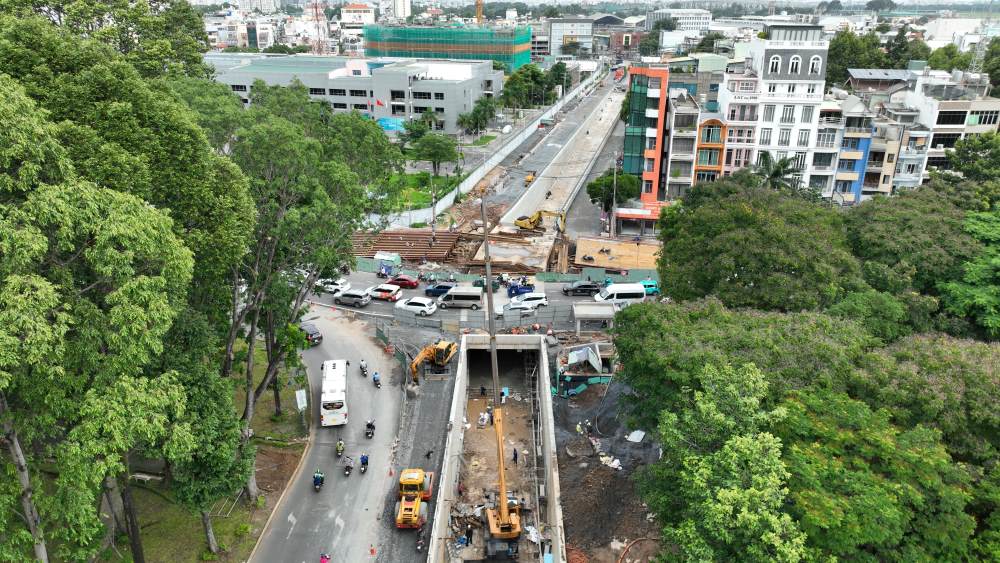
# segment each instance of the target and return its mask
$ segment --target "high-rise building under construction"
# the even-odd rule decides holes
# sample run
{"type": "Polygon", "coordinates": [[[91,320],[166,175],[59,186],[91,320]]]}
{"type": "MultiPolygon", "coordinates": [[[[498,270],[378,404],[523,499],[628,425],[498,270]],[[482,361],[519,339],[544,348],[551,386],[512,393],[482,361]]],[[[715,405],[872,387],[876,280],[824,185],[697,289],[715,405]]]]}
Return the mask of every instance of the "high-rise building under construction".
{"type": "Polygon", "coordinates": [[[531,61],[531,29],[526,26],[510,28],[464,27],[398,26],[370,25],[364,28],[365,54],[370,57],[392,57],[491,60],[503,63],[510,72],[531,61]]]}

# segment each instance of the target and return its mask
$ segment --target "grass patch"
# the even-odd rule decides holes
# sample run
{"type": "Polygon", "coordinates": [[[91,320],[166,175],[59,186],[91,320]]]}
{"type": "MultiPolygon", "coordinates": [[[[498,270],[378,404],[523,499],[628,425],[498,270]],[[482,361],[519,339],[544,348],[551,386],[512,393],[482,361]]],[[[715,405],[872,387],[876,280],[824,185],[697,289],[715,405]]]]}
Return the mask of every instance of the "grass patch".
{"type": "MultiPolygon", "coordinates": [[[[199,561],[208,551],[200,516],[175,503],[169,491],[147,489],[146,487],[133,485],[132,489],[137,508],[142,533],[144,553],[147,561],[154,563],[165,563],[179,561],[199,561]]],[[[253,515],[245,502],[239,502],[228,517],[220,516],[213,512],[213,525],[217,541],[228,551],[218,554],[216,561],[246,561],[255,543],[253,515]]],[[[118,547],[121,558],[111,550],[102,554],[101,561],[131,561],[131,556],[126,538],[118,547]]]]}
{"type": "MultiPolygon", "coordinates": [[[[306,436],[307,432],[301,422],[301,416],[296,410],[295,391],[306,386],[304,379],[295,378],[289,386],[289,376],[286,369],[281,369],[276,376],[280,384],[281,416],[275,416],[275,404],[273,390],[269,388],[261,396],[255,407],[255,414],[252,423],[254,435],[257,439],[271,438],[286,441],[306,436]]],[[[254,382],[256,386],[262,381],[266,368],[266,354],[260,344],[255,351],[254,382]]],[[[237,412],[242,413],[246,396],[243,381],[242,368],[245,364],[237,365],[239,373],[234,399],[237,412]]]]}
{"type": "Polygon", "coordinates": [[[484,146],[496,139],[496,135],[483,135],[471,143],[471,146],[484,146]]]}
{"type": "MultiPolygon", "coordinates": [[[[432,199],[430,191],[431,173],[423,172],[400,174],[394,175],[390,181],[393,185],[394,190],[398,195],[392,207],[392,211],[402,211],[431,207],[432,199]]],[[[434,176],[433,184],[439,196],[443,196],[457,187],[465,176],[434,176]]]]}

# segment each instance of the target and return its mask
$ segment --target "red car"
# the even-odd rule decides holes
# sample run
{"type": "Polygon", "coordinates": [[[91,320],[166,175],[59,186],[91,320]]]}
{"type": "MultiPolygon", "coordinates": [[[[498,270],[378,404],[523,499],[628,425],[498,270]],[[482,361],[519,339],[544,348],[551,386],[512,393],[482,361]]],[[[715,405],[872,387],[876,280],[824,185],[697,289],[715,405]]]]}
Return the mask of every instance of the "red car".
{"type": "Polygon", "coordinates": [[[395,285],[404,288],[413,289],[419,287],[419,281],[412,277],[405,275],[399,275],[386,282],[389,284],[395,285]]]}

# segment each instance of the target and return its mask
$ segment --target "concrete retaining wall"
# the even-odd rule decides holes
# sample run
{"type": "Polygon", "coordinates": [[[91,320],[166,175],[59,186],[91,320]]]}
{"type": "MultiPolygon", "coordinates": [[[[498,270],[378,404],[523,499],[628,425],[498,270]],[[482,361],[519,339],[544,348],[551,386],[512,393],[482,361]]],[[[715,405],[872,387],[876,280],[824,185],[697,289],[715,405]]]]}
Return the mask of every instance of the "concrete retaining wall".
{"type": "Polygon", "coordinates": [[[458,496],[457,488],[459,479],[464,448],[464,422],[466,417],[468,377],[467,350],[467,338],[462,338],[459,353],[459,360],[455,376],[456,381],[449,418],[445,449],[441,472],[437,484],[438,490],[435,515],[428,544],[428,563],[445,563],[451,560],[449,548],[450,537],[450,528],[449,524],[452,507],[458,496]]]}
{"type": "MultiPolygon", "coordinates": [[[[489,158],[471,172],[458,187],[440,198],[435,209],[438,214],[452,206],[458,193],[468,193],[495,167],[516,150],[536,131],[542,120],[551,118],[569,102],[576,98],[604,76],[602,72],[595,72],[571,91],[523,128],[489,158]]],[[[375,224],[386,224],[390,227],[406,227],[416,222],[429,223],[436,214],[430,208],[421,208],[383,216],[375,214],[369,216],[369,222],[375,224]]]]}
{"type": "MultiPolygon", "coordinates": [[[[450,527],[449,522],[453,505],[459,500],[457,489],[464,449],[464,424],[467,418],[468,369],[467,352],[471,349],[489,349],[489,335],[464,335],[461,340],[455,387],[450,414],[441,474],[438,481],[437,505],[428,546],[428,563],[448,563],[452,562],[450,527]]],[[[541,449],[540,462],[545,464],[544,483],[539,483],[545,495],[544,519],[547,525],[541,532],[551,540],[540,560],[546,563],[564,563],[566,559],[558,475],[557,453],[549,378],[548,355],[544,335],[497,335],[497,347],[501,350],[533,350],[539,353],[538,401],[542,440],[535,446],[541,449]]]]}

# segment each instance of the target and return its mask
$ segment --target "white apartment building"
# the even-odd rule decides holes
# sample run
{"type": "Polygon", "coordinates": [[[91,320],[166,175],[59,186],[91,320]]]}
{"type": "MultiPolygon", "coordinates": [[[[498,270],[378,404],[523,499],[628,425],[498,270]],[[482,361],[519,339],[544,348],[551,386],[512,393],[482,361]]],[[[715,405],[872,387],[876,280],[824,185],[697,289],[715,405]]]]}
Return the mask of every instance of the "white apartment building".
{"type": "Polygon", "coordinates": [[[593,19],[584,17],[569,17],[567,18],[553,18],[548,20],[549,34],[549,48],[552,55],[576,54],[563,52],[563,46],[570,44],[579,44],[579,53],[591,53],[594,49],[593,19]]]}
{"type": "Polygon", "coordinates": [[[677,24],[677,30],[682,31],[694,31],[703,33],[708,31],[712,20],[712,15],[710,11],[701,9],[691,9],[667,8],[647,12],[645,23],[646,29],[648,31],[652,30],[656,22],[665,19],[673,19],[677,24]]]}
{"type": "MultiPolygon", "coordinates": [[[[883,108],[886,115],[902,123],[915,123],[923,126],[928,132],[926,168],[947,169],[949,165],[945,154],[946,150],[953,147],[958,140],[974,135],[997,131],[1000,120],[1000,99],[989,97],[990,87],[988,75],[956,71],[950,72],[926,69],[913,73],[907,88],[891,92],[883,108]]],[[[929,176],[925,169],[924,180],[929,176]]]]}
{"type": "Polygon", "coordinates": [[[723,173],[731,173],[741,168],[758,164],[762,151],[769,151],[773,159],[792,158],[795,162],[800,183],[827,191],[832,187],[833,171],[824,166],[817,169],[812,166],[815,153],[837,153],[827,138],[818,145],[820,108],[824,95],[828,42],[824,40],[821,26],[802,24],[769,25],[766,39],[755,38],[749,45],[749,55],[744,63],[731,66],[724,77],[719,93],[720,112],[727,129],[727,139],[732,138],[732,145],[726,144],[723,173]]]}

